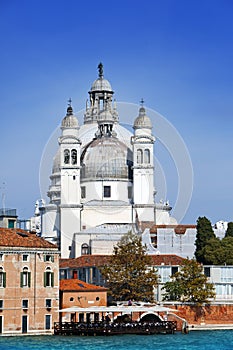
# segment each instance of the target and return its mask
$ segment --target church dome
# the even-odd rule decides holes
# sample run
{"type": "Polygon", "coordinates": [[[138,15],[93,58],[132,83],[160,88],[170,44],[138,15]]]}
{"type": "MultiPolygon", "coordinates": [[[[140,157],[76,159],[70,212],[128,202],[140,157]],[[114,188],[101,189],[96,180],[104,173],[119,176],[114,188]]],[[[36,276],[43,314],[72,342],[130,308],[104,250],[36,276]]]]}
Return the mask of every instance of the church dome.
{"type": "Polygon", "coordinates": [[[122,179],[132,179],[132,175],[133,155],[131,150],[123,143],[115,137],[100,137],[102,138],[97,138],[90,142],[84,149],[81,156],[81,163],[82,167],[81,172],[81,181],[89,179],[95,180],[122,179]]]}
{"type": "Polygon", "coordinates": [[[65,117],[63,118],[61,126],[63,128],[77,128],[79,127],[78,122],[78,120],[73,113],[73,110],[71,106],[70,105],[67,109],[67,113],[65,117]]]}
{"type": "Polygon", "coordinates": [[[140,107],[139,112],[139,114],[137,118],[135,119],[134,124],[134,129],[152,129],[152,123],[150,119],[146,114],[146,112],[144,107],[140,107]]]}
{"type": "Polygon", "coordinates": [[[105,91],[112,92],[112,88],[108,80],[103,78],[104,77],[100,77],[94,81],[91,87],[91,92],[98,91],[105,91]]]}
{"type": "Polygon", "coordinates": [[[59,173],[60,171],[60,151],[58,150],[54,158],[53,157],[53,161],[52,174],[59,173]]]}

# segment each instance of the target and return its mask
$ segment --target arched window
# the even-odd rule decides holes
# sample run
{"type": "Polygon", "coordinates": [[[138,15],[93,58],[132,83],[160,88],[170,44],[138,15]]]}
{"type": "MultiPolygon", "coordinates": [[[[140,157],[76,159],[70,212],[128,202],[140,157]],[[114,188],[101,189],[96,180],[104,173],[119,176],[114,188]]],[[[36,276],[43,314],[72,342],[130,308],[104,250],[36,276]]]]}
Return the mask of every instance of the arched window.
{"type": "Polygon", "coordinates": [[[138,164],[142,164],[143,160],[143,153],[141,149],[138,149],[137,152],[137,162],[138,164]]]}
{"type": "Polygon", "coordinates": [[[0,269],[0,288],[5,288],[6,286],[6,272],[4,272],[2,266],[0,269]]]}
{"type": "Polygon", "coordinates": [[[69,164],[70,162],[70,151],[67,149],[65,149],[64,152],[64,164],[69,164]]]}
{"type": "Polygon", "coordinates": [[[44,287],[53,287],[54,285],[54,273],[52,272],[50,267],[47,267],[45,272],[44,273],[44,287]]]}
{"type": "Polygon", "coordinates": [[[88,244],[84,243],[83,243],[81,247],[81,255],[88,255],[89,253],[89,248],[88,244]]]}
{"type": "Polygon", "coordinates": [[[78,164],[77,163],[77,150],[73,149],[72,148],[71,155],[71,161],[72,165],[78,164]]]}
{"type": "Polygon", "coordinates": [[[149,149],[145,149],[144,152],[144,162],[145,164],[149,164],[150,162],[150,150],[149,149]]]}
{"type": "Polygon", "coordinates": [[[20,286],[23,287],[30,287],[31,283],[31,273],[29,271],[28,267],[24,267],[23,270],[23,272],[21,272],[20,277],[20,286]]]}

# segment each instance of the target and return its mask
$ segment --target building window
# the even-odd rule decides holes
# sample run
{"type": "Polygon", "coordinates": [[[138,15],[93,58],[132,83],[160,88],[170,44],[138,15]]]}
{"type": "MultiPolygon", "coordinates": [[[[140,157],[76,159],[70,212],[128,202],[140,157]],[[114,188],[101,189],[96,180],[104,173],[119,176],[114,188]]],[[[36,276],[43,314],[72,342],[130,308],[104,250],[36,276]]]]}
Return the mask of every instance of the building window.
{"type": "Polygon", "coordinates": [[[76,176],[74,174],[73,176],[73,180],[76,180],[76,176]]]}
{"type": "Polygon", "coordinates": [[[144,162],[145,164],[149,164],[150,162],[150,150],[149,149],[145,149],[144,152],[144,162]]]}
{"type": "Polygon", "coordinates": [[[67,149],[65,149],[64,152],[64,164],[69,164],[70,162],[70,151],[67,149]]]}
{"type": "Polygon", "coordinates": [[[81,186],[81,197],[82,199],[86,198],[86,187],[85,186],[81,186]]]}
{"type": "Polygon", "coordinates": [[[51,329],[51,315],[45,315],[45,329],[47,330],[51,329]]]}
{"type": "Polygon", "coordinates": [[[72,148],[71,155],[71,159],[72,165],[78,164],[77,163],[77,150],[73,149],[72,148]]]}
{"type": "Polygon", "coordinates": [[[171,276],[172,276],[176,273],[178,272],[178,266],[172,266],[171,272],[171,276]]]}
{"type": "Polygon", "coordinates": [[[0,261],[3,261],[4,257],[4,255],[2,254],[0,254],[0,261]]]}
{"type": "Polygon", "coordinates": [[[141,149],[138,149],[137,152],[137,162],[138,164],[142,164],[143,160],[143,153],[141,149]]]}
{"type": "Polygon", "coordinates": [[[96,301],[99,301],[101,299],[98,297],[96,297],[96,301]]]}
{"type": "Polygon", "coordinates": [[[27,267],[25,267],[24,269],[23,267],[23,272],[20,273],[20,286],[23,287],[30,287],[31,283],[31,273],[29,272],[27,267]]]}
{"type": "Polygon", "coordinates": [[[205,276],[209,278],[210,277],[211,277],[210,271],[210,267],[204,267],[204,272],[205,276]]]}
{"type": "Polygon", "coordinates": [[[52,304],[52,300],[50,299],[46,299],[45,304],[46,304],[46,308],[51,308],[52,304]]]}
{"type": "Polygon", "coordinates": [[[44,255],[44,262],[54,262],[54,256],[52,255],[44,255]]]}
{"type": "Polygon", "coordinates": [[[89,245],[85,243],[83,243],[81,247],[81,255],[88,255],[89,253],[89,245]]]}
{"type": "Polygon", "coordinates": [[[128,186],[128,199],[131,199],[132,197],[132,187],[130,186],[128,186]]]}
{"type": "Polygon", "coordinates": [[[3,271],[3,268],[0,268],[0,288],[5,288],[6,286],[6,272],[3,271]]]}
{"type": "Polygon", "coordinates": [[[49,269],[48,267],[44,273],[44,287],[53,287],[54,285],[54,274],[51,270],[50,268],[49,269]]]}
{"type": "Polygon", "coordinates": [[[0,309],[3,309],[3,300],[1,298],[0,303],[0,309]]]}
{"type": "Polygon", "coordinates": [[[74,298],[72,297],[70,297],[70,301],[74,301],[74,298]]]}
{"type": "Polygon", "coordinates": [[[8,222],[8,228],[15,228],[15,220],[9,219],[8,222]]]}
{"type": "Polygon", "coordinates": [[[104,197],[106,198],[110,198],[111,196],[111,186],[104,186],[104,197]]]}
{"type": "Polygon", "coordinates": [[[171,267],[164,266],[160,266],[158,269],[158,272],[160,276],[160,279],[161,283],[165,283],[169,281],[170,279],[171,271],[171,267]]]}
{"type": "Polygon", "coordinates": [[[22,260],[25,262],[29,261],[29,255],[27,254],[23,254],[22,260]]]}
{"type": "Polygon", "coordinates": [[[220,268],[221,272],[221,278],[220,282],[224,282],[233,283],[233,269],[230,267],[222,267],[220,268]]]}
{"type": "Polygon", "coordinates": [[[22,308],[24,309],[28,309],[28,299],[23,299],[22,302],[22,308]]]}

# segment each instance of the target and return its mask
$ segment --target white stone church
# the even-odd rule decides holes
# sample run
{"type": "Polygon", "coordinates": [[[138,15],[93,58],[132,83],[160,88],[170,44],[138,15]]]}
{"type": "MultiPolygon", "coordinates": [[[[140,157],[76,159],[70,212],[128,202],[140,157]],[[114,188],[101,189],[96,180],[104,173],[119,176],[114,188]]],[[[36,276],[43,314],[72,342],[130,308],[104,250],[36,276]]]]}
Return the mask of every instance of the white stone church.
{"type": "Polygon", "coordinates": [[[171,208],[168,203],[162,203],[156,204],[154,197],[156,192],[154,185],[155,171],[153,162],[155,137],[152,132],[152,123],[142,103],[133,124],[134,134],[119,124],[119,118],[116,103],[113,99],[113,91],[109,81],[104,78],[102,63],[98,66],[99,75],[91,87],[82,126],[74,114],[70,101],[66,114],[61,123],[61,135],[58,140],[58,149],[53,161],[52,172],[50,178],[51,182],[48,191],[49,203],[40,206],[41,224],[41,236],[50,241],[59,245],[62,258],[77,257],[83,254],[112,254],[113,247],[123,234],[131,230],[137,232],[141,223],[163,224],[167,225],[177,223],[170,215],[171,208]]]}

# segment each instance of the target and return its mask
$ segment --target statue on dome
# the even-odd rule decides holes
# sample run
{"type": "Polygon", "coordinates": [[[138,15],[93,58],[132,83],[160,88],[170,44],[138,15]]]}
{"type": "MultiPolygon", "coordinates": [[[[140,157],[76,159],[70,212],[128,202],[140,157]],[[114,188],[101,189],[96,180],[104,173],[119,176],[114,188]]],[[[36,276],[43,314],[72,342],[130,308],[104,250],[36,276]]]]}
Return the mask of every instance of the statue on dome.
{"type": "Polygon", "coordinates": [[[103,78],[103,64],[100,62],[98,66],[99,74],[100,79],[102,76],[103,78]]]}

